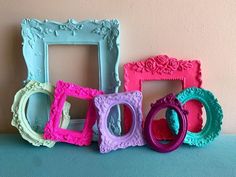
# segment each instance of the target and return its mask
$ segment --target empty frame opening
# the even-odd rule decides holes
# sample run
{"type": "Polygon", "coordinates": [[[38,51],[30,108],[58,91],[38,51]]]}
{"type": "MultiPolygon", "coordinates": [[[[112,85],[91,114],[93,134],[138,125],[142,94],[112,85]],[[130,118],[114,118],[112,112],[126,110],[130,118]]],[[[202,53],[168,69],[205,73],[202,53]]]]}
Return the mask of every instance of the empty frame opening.
{"type": "MultiPolygon", "coordinates": [[[[171,93],[178,94],[182,89],[182,81],[178,80],[168,81],[170,80],[164,80],[160,81],[144,81],[142,84],[143,102],[142,106],[144,119],[145,118],[150,110],[151,106],[150,108],[151,103],[154,103],[159,99],[171,93]]],[[[155,118],[156,119],[166,118],[165,117],[165,109],[162,109],[155,118]]]]}
{"type": "MultiPolygon", "coordinates": [[[[111,109],[114,107],[119,106],[121,119],[120,126],[121,124],[121,133],[120,135],[116,135],[115,133],[110,130],[109,130],[112,135],[119,136],[124,136],[126,133],[124,129],[124,107],[128,108],[127,111],[131,114],[129,115],[133,115],[133,114],[129,106],[125,104],[120,104],[113,106],[111,109]]],[[[111,115],[111,111],[110,111],[107,118],[107,125],[109,125],[109,122],[113,122],[110,120],[112,116],[111,115]]],[[[127,131],[128,132],[130,131],[130,127],[127,131]]]]}
{"type": "MultiPolygon", "coordinates": [[[[99,89],[99,78],[98,55],[98,49],[97,45],[49,45],[48,53],[49,73],[49,80],[54,86],[58,80],[62,80],[66,82],[70,82],[79,85],[83,87],[87,87],[97,89],[99,89]]],[[[67,101],[71,103],[71,107],[70,112],[71,119],[85,119],[87,110],[88,110],[88,106],[87,101],[81,100],[74,98],[70,97],[67,101]]]]}
{"type": "MultiPolygon", "coordinates": [[[[154,103],[161,98],[171,93],[178,94],[182,89],[182,81],[180,80],[164,80],[160,81],[146,81],[142,83],[143,101],[143,105],[142,103],[143,109],[143,115],[145,119],[147,115],[151,108],[151,103],[154,103]]],[[[165,134],[169,132],[166,132],[165,127],[168,127],[167,122],[163,119],[165,119],[165,114],[167,110],[168,109],[161,109],[155,116],[151,123],[152,125],[152,131],[154,134],[158,134],[158,130],[160,134],[165,134]],[[159,121],[154,121],[156,120],[161,120],[159,121]]],[[[170,131],[169,137],[173,135],[170,131]]]]}
{"type": "Polygon", "coordinates": [[[89,102],[88,100],[78,99],[80,98],[70,97],[70,96],[66,98],[66,102],[70,103],[70,108],[69,112],[70,118],[70,123],[68,127],[65,129],[80,131],[82,131],[84,127],[84,123],[86,118],[86,116],[88,109],[89,102]]]}
{"type": "Polygon", "coordinates": [[[28,122],[31,128],[36,132],[40,134],[43,134],[44,132],[44,128],[49,119],[49,114],[50,110],[44,109],[43,109],[45,104],[51,104],[51,102],[50,98],[47,94],[41,93],[35,93],[30,96],[30,99],[27,100],[25,108],[25,115],[28,122]],[[33,107],[31,106],[29,110],[31,111],[28,111],[28,108],[33,102],[35,106],[33,107]]]}

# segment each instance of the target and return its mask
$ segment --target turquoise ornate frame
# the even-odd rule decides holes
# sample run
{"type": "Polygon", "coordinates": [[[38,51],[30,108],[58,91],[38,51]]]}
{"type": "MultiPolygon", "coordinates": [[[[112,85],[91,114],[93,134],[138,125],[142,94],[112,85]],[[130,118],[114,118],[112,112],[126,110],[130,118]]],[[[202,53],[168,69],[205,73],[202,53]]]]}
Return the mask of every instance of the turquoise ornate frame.
{"type": "MultiPolygon", "coordinates": [[[[223,119],[223,112],[222,108],[218,102],[217,98],[209,91],[204,89],[193,87],[191,87],[186,89],[179,93],[176,97],[180,102],[181,104],[185,104],[187,101],[192,100],[196,100],[202,103],[205,108],[207,117],[205,126],[203,127],[201,131],[198,132],[194,132],[188,131],[184,140],[184,143],[195,146],[200,147],[204,146],[209,143],[213,141],[219,134],[220,133],[223,119]]],[[[169,126],[173,132],[173,133],[178,134],[179,126],[179,122],[177,113],[173,110],[172,109],[168,109],[166,113],[167,123],[168,121],[169,126]]]]}
{"type": "MultiPolygon", "coordinates": [[[[35,80],[43,83],[46,82],[50,82],[48,60],[48,46],[51,45],[67,44],[78,45],[98,45],[99,81],[99,89],[107,93],[117,93],[120,83],[118,72],[119,52],[119,22],[116,20],[103,20],[99,21],[95,20],[89,20],[78,22],[70,18],[66,23],[61,23],[47,20],[41,21],[34,19],[24,19],[21,24],[22,28],[23,44],[23,53],[28,71],[28,75],[26,83],[30,80],[35,80]]],[[[47,117],[49,110],[49,101],[47,97],[34,95],[30,98],[26,116],[33,117],[33,115],[37,115],[42,118],[47,117]]],[[[120,126],[120,112],[118,107],[116,107],[112,110],[109,128],[116,134],[120,134],[121,129],[120,126]]],[[[97,133],[97,128],[94,126],[95,133],[97,133]]]]}

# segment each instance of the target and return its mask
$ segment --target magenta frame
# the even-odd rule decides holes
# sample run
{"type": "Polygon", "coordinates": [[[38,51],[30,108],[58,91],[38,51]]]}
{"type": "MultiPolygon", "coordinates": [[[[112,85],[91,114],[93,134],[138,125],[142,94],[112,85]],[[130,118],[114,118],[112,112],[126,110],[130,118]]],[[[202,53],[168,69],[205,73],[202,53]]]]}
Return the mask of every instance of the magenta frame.
{"type": "Polygon", "coordinates": [[[179,101],[175,96],[173,93],[170,94],[156,101],[155,103],[151,104],[151,108],[146,118],[144,128],[144,135],[148,145],[153,149],[156,151],[164,153],[170,152],[176,150],[183,142],[185,138],[187,131],[187,121],[186,116],[188,113],[187,111],[183,109],[183,107],[179,101]],[[161,110],[164,108],[171,108],[177,111],[180,126],[178,134],[174,137],[174,140],[166,144],[161,143],[157,141],[155,137],[153,137],[152,124],[153,119],[156,114],[161,110]]]}
{"type": "MultiPolygon", "coordinates": [[[[169,57],[166,55],[157,55],[159,56],[150,57],[144,60],[128,63],[124,65],[124,91],[132,91],[137,90],[142,91],[142,85],[143,81],[180,80],[182,83],[182,89],[185,89],[189,87],[201,87],[202,82],[201,77],[201,65],[199,60],[179,60],[175,58],[169,57]]],[[[202,126],[202,116],[201,105],[197,102],[189,102],[184,108],[189,111],[188,120],[188,130],[193,132],[197,132],[201,130],[202,126]]],[[[173,136],[166,122],[161,119],[153,122],[157,125],[159,121],[162,127],[160,132],[160,127],[155,129],[154,136],[158,139],[169,140],[173,139],[173,136]]],[[[126,132],[128,131],[131,125],[132,121],[129,111],[125,107],[124,111],[125,115],[124,120],[124,127],[126,132]]]]}
{"type": "Polygon", "coordinates": [[[93,98],[98,95],[103,94],[103,92],[95,89],[81,87],[81,86],[66,82],[62,81],[58,81],[56,85],[55,91],[54,94],[54,100],[51,106],[50,111],[50,118],[47,124],[46,125],[44,132],[44,138],[56,141],[64,142],[81,146],[86,146],[90,144],[92,140],[93,132],[92,128],[96,121],[96,112],[93,101],[93,98]],[[60,117],[62,113],[62,109],[65,102],[68,96],[70,96],[82,99],[87,100],[89,101],[89,105],[88,110],[86,116],[84,127],[82,131],[76,131],[63,129],[59,127],[60,117]]]}

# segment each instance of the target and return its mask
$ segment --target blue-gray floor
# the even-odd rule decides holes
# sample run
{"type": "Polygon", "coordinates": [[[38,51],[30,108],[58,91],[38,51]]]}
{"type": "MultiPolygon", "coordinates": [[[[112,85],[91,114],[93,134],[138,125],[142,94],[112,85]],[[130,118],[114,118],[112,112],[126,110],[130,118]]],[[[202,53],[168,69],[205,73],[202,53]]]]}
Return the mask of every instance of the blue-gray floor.
{"type": "Polygon", "coordinates": [[[29,144],[18,135],[2,135],[0,137],[0,177],[75,177],[148,177],[236,177],[236,135],[220,135],[215,141],[203,148],[196,148],[183,145],[176,151],[166,154],[157,153],[145,146],[141,147],[127,148],[129,149],[115,151],[107,154],[100,154],[96,143],[94,143],[88,147],[78,147],[73,145],[58,143],[51,149],[44,147],[35,147],[29,144]]]}

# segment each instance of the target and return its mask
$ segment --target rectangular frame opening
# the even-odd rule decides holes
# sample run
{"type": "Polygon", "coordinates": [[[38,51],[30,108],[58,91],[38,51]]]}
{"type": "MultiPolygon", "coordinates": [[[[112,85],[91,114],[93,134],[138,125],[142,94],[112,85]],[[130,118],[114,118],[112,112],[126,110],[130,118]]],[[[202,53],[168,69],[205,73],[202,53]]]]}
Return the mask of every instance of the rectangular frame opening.
{"type": "MultiPolygon", "coordinates": [[[[99,76],[98,45],[83,45],[61,44],[57,44],[53,45],[48,45],[48,54],[49,76],[49,80],[54,86],[58,80],[62,80],[66,82],[69,82],[77,84],[81,86],[90,88],[99,89],[99,76]]],[[[87,110],[89,105],[84,100],[80,100],[72,98],[67,99],[71,104],[71,108],[70,113],[71,119],[85,119],[87,110]]]]}

